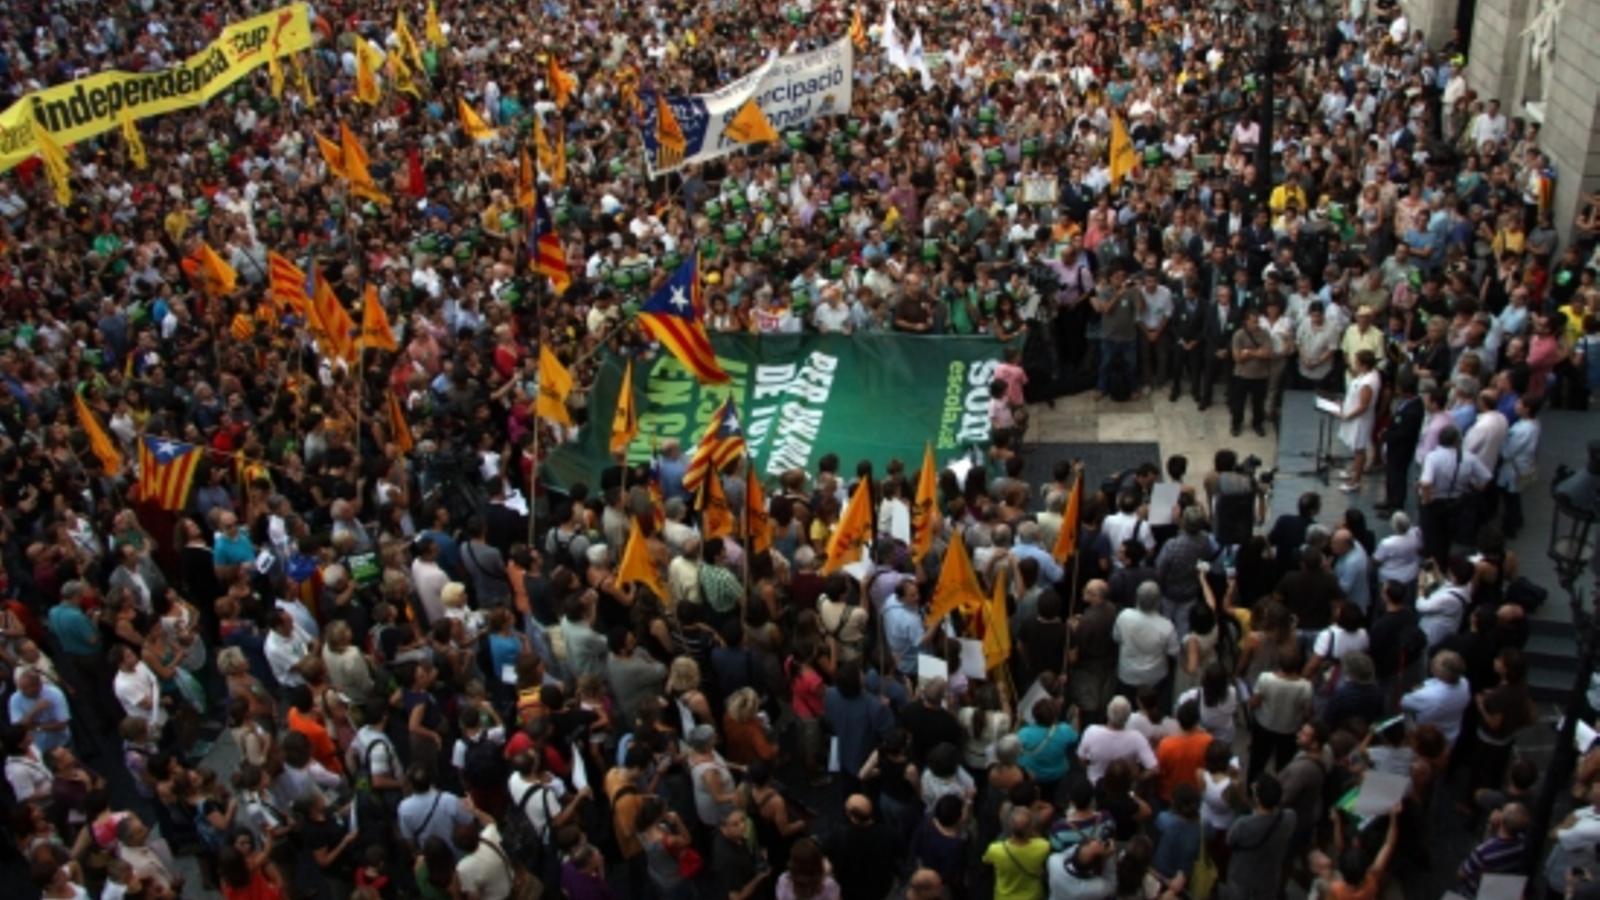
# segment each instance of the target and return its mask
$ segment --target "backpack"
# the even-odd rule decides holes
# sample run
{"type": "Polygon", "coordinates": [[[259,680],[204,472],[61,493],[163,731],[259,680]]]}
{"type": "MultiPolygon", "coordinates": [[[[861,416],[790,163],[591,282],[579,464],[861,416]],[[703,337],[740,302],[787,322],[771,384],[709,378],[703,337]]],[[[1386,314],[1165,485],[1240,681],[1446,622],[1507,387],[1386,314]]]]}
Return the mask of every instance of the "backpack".
{"type": "Polygon", "coordinates": [[[509,776],[509,766],[505,759],[502,745],[489,739],[486,735],[480,735],[476,740],[468,741],[461,772],[463,781],[469,788],[481,791],[491,791],[504,787],[509,776]]]}

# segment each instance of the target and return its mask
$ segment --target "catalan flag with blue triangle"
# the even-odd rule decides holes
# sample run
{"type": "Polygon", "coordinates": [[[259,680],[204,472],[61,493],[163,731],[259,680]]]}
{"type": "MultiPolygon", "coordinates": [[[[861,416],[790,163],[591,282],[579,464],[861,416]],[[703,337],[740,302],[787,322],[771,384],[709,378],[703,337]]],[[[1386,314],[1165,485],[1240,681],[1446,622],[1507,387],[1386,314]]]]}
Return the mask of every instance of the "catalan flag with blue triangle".
{"type": "Polygon", "coordinates": [[[708,384],[727,384],[732,380],[718,363],[703,321],[704,308],[698,272],[698,254],[685,261],[668,281],[645,302],[638,314],[638,321],[654,338],[671,352],[700,382],[708,384]]]}
{"type": "Polygon", "coordinates": [[[543,196],[539,195],[535,198],[533,223],[529,230],[528,247],[531,270],[547,277],[556,295],[561,296],[571,284],[571,276],[567,266],[564,250],[555,232],[553,219],[543,196]]]}
{"type": "Polygon", "coordinates": [[[140,500],[156,503],[161,509],[176,511],[184,508],[197,468],[204,454],[204,447],[155,436],[142,436],[139,446],[139,474],[137,489],[140,500]]]}

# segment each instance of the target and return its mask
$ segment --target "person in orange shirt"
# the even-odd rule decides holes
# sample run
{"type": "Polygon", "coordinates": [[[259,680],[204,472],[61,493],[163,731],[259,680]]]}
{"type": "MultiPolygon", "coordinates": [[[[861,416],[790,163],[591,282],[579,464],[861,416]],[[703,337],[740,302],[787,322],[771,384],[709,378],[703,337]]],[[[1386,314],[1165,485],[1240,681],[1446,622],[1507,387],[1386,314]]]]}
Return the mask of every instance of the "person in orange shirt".
{"type": "Polygon", "coordinates": [[[1159,771],[1160,798],[1171,803],[1173,790],[1180,784],[1192,784],[1196,782],[1198,772],[1204,763],[1207,751],[1213,740],[1212,736],[1200,726],[1199,706],[1193,699],[1178,706],[1175,716],[1181,731],[1160,741],[1156,753],[1159,771]]]}
{"type": "Polygon", "coordinates": [[[289,688],[290,707],[287,714],[288,729],[302,733],[310,743],[313,758],[331,773],[342,774],[342,766],[338,749],[320,715],[315,711],[311,689],[303,684],[289,688]]]}

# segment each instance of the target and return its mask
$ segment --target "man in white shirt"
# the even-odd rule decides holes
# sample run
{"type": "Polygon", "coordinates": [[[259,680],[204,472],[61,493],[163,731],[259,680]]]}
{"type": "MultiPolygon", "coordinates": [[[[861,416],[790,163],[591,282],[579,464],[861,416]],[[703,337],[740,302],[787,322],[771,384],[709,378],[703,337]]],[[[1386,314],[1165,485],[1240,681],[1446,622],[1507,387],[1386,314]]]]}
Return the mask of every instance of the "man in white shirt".
{"type": "MultiPolygon", "coordinates": [[[[1152,529],[1139,513],[1140,497],[1135,491],[1124,491],[1118,498],[1118,512],[1103,519],[1101,530],[1113,552],[1119,549],[1126,540],[1139,540],[1150,554],[1154,554],[1155,542],[1152,529]]],[[[1112,563],[1118,570],[1124,566],[1119,558],[1112,563]]]]}
{"type": "Polygon", "coordinates": [[[357,731],[349,753],[350,771],[358,776],[366,775],[373,790],[403,790],[401,759],[385,728],[388,715],[388,703],[386,697],[372,697],[363,707],[365,724],[357,731]]]}
{"type": "Polygon", "coordinates": [[[684,544],[682,554],[673,558],[668,567],[668,591],[674,605],[682,602],[701,603],[702,599],[700,588],[701,542],[698,536],[691,536],[684,544]]]}
{"type": "Polygon", "coordinates": [[[823,293],[823,302],[818,306],[813,314],[813,320],[819,332],[826,334],[831,333],[849,334],[853,329],[853,314],[851,309],[845,305],[843,288],[838,284],[827,286],[823,293]]]}
{"type": "Polygon", "coordinates": [[[1139,330],[1140,380],[1144,385],[1157,385],[1165,382],[1167,375],[1166,328],[1174,309],[1174,303],[1170,289],[1160,283],[1157,270],[1151,269],[1144,272],[1140,285],[1136,319],[1139,330]]]}
{"type": "Polygon", "coordinates": [[[264,653],[276,680],[285,688],[304,684],[304,680],[298,670],[299,663],[314,650],[314,642],[296,623],[293,616],[282,610],[275,610],[276,617],[264,643],[264,653]]]}
{"type": "Polygon", "coordinates": [[[1170,660],[1177,655],[1179,648],[1175,626],[1160,611],[1162,596],[1156,581],[1146,581],[1138,586],[1135,596],[1135,608],[1121,610],[1113,624],[1112,637],[1118,647],[1117,677],[1127,694],[1140,687],[1159,685],[1170,673],[1170,660]]]}
{"type": "Polygon", "coordinates": [[[1500,102],[1496,99],[1490,99],[1486,108],[1472,124],[1472,139],[1480,148],[1491,141],[1497,144],[1503,140],[1507,132],[1507,122],[1505,117],[1500,111],[1500,102]]]}
{"type": "Polygon", "coordinates": [[[1078,757],[1087,767],[1089,781],[1098,785],[1110,764],[1120,759],[1128,759],[1136,762],[1146,771],[1157,768],[1157,758],[1144,735],[1127,727],[1133,708],[1125,697],[1117,696],[1110,701],[1107,708],[1107,725],[1091,725],[1085,732],[1077,750],[1078,757]]]}
{"type": "Polygon", "coordinates": [[[159,735],[167,715],[161,704],[160,682],[147,665],[128,647],[120,646],[114,652],[114,659],[118,670],[113,683],[113,690],[126,715],[147,720],[152,738],[159,735]]]}
{"type": "Polygon", "coordinates": [[[1464,450],[1479,459],[1487,471],[1494,472],[1500,460],[1500,453],[1509,429],[1509,424],[1505,416],[1498,410],[1497,395],[1492,389],[1483,389],[1478,396],[1478,414],[1464,437],[1464,450]]]}
{"type": "Polygon", "coordinates": [[[478,900],[508,900],[513,888],[512,871],[509,857],[501,844],[501,836],[492,819],[478,812],[479,822],[457,827],[454,846],[462,853],[455,870],[462,896],[478,900]]]}
{"type": "Polygon", "coordinates": [[[452,579],[438,562],[439,550],[435,541],[428,537],[422,537],[416,543],[417,558],[412,562],[412,576],[419,604],[431,623],[444,617],[444,608],[441,597],[442,590],[452,579]]]}
{"type": "Polygon", "coordinates": [[[1491,473],[1476,455],[1463,451],[1460,431],[1453,425],[1446,425],[1439,434],[1438,445],[1423,458],[1418,488],[1421,505],[1421,524],[1427,557],[1439,562],[1447,558],[1451,544],[1452,530],[1458,527],[1459,504],[1454,502],[1467,497],[1491,481],[1491,473]]]}
{"type": "Polygon", "coordinates": [[[1435,656],[1431,665],[1432,676],[1420,686],[1401,698],[1402,711],[1412,714],[1417,725],[1433,725],[1442,732],[1449,747],[1454,745],[1460,732],[1463,714],[1472,699],[1472,690],[1464,676],[1465,665],[1461,656],[1453,651],[1443,650],[1435,656]]]}
{"type": "Polygon", "coordinates": [[[1555,831],[1554,842],[1544,868],[1547,883],[1556,891],[1565,890],[1568,874],[1574,869],[1586,870],[1594,878],[1597,864],[1597,849],[1600,845],[1600,782],[1591,782],[1588,793],[1589,805],[1574,811],[1555,831]]]}

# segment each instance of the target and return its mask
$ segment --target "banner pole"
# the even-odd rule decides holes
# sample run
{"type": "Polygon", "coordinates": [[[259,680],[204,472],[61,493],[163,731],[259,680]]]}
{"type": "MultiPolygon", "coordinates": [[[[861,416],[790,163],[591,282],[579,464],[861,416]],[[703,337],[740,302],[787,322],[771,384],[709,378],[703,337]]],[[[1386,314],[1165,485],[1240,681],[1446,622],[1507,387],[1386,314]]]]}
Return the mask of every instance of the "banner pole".
{"type": "MultiPolygon", "coordinates": [[[[537,509],[537,490],[539,463],[539,451],[541,422],[537,410],[537,403],[535,400],[532,418],[533,433],[530,448],[531,456],[528,486],[528,514],[527,543],[531,552],[535,545],[537,509]]],[[[537,324],[542,319],[541,300],[544,288],[534,290],[534,320],[537,324]]],[[[534,338],[542,350],[543,337],[537,330],[536,324],[534,338]]],[[[533,229],[531,218],[527,228],[533,229]]],[[[624,480],[624,493],[626,489],[624,480]]]]}

